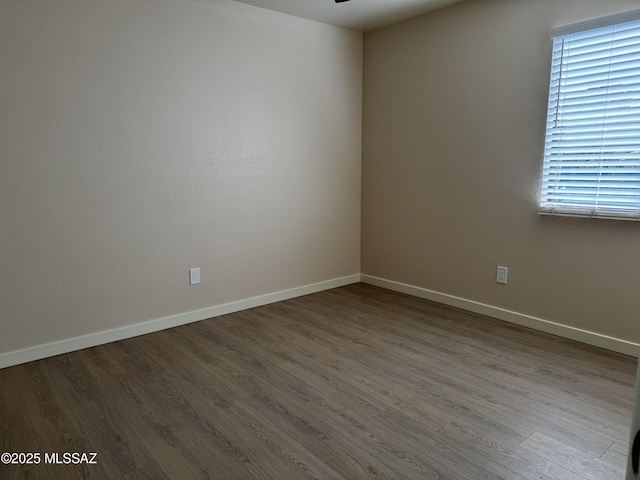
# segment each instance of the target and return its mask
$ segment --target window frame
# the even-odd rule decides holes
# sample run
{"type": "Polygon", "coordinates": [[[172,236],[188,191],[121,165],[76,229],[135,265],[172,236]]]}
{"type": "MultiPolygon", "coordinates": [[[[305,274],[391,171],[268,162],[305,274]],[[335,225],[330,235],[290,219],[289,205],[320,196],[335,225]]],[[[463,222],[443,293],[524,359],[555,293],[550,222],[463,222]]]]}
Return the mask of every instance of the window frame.
{"type": "MultiPolygon", "coordinates": [[[[594,167],[581,165],[575,167],[561,157],[568,147],[569,140],[562,140],[563,130],[558,127],[557,112],[566,113],[567,108],[559,95],[565,79],[563,70],[568,68],[563,55],[566,51],[562,42],[566,38],[587,33],[592,30],[615,26],[632,22],[640,22],[640,9],[578,23],[552,29],[551,34],[554,44],[552,55],[548,95],[548,107],[546,120],[545,143],[540,193],[538,200],[538,213],[542,215],[550,215],[628,220],[640,221],[640,192],[630,195],[632,205],[615,208],[612,204],[599,205],[598,193],[606,188],[607,182],[601,178],[601,171],[619,160],[604,160],[602,156],[593,162],[597,169],[597,177],[594,181],[589,175],[594,173],[594,167]],[[569,182],[574,180],[562,180],[562,168],[570,168],[574,176],[587,175],[578,179],[575,183],[589,186],[558,186],[562,181],[569,182]],[[582,194],[575,191],[582,188],[590,188],[592,200],[581,199],[582,194]],[[566,192],[567,187],[574,192],[566,192]],[[562,187],[565,192],[559,192],[562,187]]],[[[604,126],[607,108],[606,103],[602,110],[602,121],[604,126]]],[[[636,160],[632,160],[633,168],[640,168],[640,157],[636,160]]],[[[635,89],[640,87],[640,79],[633,82],[635,96],[635,89]]],[[[637,175],[634,172],[621,174],[627,178],[637,175]]],[[[604,98],[608,101],[608,90],[612,85],[607,85],[607,93],[604,98]]],[[[638,135],[638,150],[640,150],[640,135],[638,135]]],[[[605,144],[606,135],[600,139],[605,144]]],[[[640,36],[637,44],[640,49],[640,36]]],[[[566,179],[570,174],[564,173],[566,179]]],[[[579,102],[585,101],[578,97],[579,102]]],[[[635,152],[635,145],[631,149],[635,152]]]]}

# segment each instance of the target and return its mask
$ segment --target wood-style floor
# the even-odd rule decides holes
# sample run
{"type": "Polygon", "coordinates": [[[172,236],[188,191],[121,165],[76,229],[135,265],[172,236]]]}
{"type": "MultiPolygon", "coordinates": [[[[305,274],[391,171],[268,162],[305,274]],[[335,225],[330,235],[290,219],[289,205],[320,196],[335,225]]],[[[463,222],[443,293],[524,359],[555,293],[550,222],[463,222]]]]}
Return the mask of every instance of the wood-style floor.
{"type": "Polygon", "coordinates": [[[90,349],[0,370],[0,412],[1,452],[40,452],[39,465],[0,465],[0,479],[7,479],[255,479],[561,479],[611,480],[624,478],[636,364],[634,359],[379,288],[356,284],[90,349]],[[96,464],[64,465],[63,452],[97,453],[96,464]]]}

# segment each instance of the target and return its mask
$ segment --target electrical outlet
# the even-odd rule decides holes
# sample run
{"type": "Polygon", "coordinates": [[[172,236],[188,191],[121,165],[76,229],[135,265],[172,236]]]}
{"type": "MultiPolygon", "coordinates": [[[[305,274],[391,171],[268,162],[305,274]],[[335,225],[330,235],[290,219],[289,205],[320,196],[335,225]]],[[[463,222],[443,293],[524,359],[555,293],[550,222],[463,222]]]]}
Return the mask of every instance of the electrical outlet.
{"type": "Polygon", "coordinates": [[[190,284],[191,285],[193,285],[200,284],[200,268],[190,268],[189,270],[190,278],[189,276],[190,284]]]}
{"type": "Polygon", "coordinates": [[[496,282],[499,283],[503,284],[507,284],[507,280],[508,268],[503,266],[499,266],[498,265],[497,270],[496,282]]]}

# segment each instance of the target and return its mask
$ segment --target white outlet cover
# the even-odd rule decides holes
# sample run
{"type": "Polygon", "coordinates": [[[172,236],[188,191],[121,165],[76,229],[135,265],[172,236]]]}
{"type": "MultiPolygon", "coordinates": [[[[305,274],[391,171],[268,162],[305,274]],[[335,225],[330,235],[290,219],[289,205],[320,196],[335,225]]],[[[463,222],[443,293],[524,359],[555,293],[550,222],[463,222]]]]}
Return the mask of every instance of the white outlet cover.
{"type": "Polygon", "coordinates": [[[503,266],[498,266],[497,269],[496,282],[499,283],[503,284],[507,284],[507,282],[508,268],[503,266]]]}
{"type": "Polygon", "coordinates": [[[193,285],[200,284],[200,268],[190,268],[189,272],[190,274],[190,285],[193,285]]]}

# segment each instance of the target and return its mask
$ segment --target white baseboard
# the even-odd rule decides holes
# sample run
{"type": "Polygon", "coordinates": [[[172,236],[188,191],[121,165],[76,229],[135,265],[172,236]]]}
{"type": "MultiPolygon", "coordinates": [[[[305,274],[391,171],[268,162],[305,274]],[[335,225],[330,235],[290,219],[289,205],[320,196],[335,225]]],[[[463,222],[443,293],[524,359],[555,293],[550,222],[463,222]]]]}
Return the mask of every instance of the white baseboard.
{"type": "Polygon", "coordinates": [[[385,279],[369,275],[361,274],[361,282],[441,303],[530,328],[540,331],[620,353],[637,357],[640,352],[640,345],[635,343],[593,332],[569,326],[543,319],[489,305],[443,293],[385,279]]]}
{"type": "Polygon", "coordinates": [[[640,345],[635,343],[546,320],[443,293],[364,274],[352,275],[295,288],[183,313],[132,325],[0,354],[0,368],[4,368],[78,350],[125,339],[235,312],[355,283],[362,282],[456,307],[587,344],[613,351],[637,357],[640,351],[640,345]]]}
{"type": "Polygon", "coordinates": [[[361,278],[358,274],[343,277],[250,298],[148,321],[136,324],[41,345],[11,352],[0,354],[0,368],[3,368],[95,346],[125,339],[174,327],[206,319],[289,299],[359,282],[361,278]]]}

